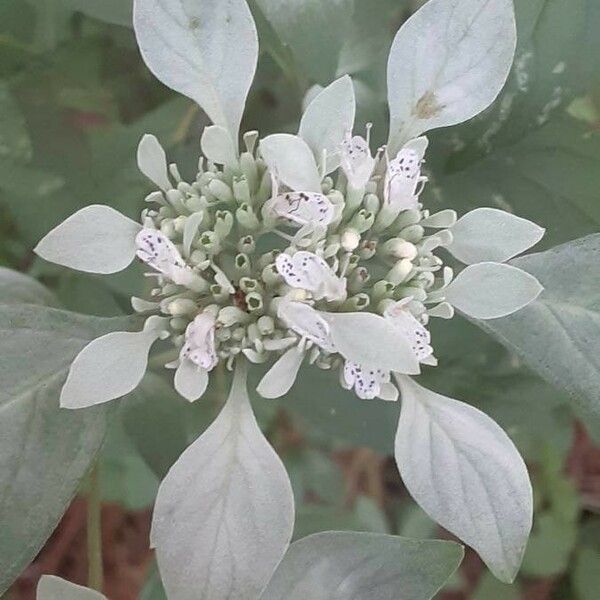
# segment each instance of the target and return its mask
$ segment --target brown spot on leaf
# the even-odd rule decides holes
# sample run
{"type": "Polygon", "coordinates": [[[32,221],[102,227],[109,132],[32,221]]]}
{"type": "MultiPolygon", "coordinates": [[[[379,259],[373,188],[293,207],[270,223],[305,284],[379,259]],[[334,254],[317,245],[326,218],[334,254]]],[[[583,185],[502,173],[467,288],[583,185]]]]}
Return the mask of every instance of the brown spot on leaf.
{"type": "Polygon", "coordinates": [[[413,112],[418,119],[430,119],[436,116],[445,107],[439,104],[437,99],[435,93],[431,91],[427,91],[418,101],[413,112]]]}

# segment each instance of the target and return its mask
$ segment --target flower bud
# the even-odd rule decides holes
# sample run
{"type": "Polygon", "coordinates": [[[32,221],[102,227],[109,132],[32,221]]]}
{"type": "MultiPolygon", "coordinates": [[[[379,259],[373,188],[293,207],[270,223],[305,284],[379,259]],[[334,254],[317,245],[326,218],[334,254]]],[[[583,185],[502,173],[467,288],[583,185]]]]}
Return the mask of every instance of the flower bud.
{"type": "Polygon", "coordinates": [[[274,332],[275,324],[273,318],[267,315],[264,315],[259,318],[257,322],[258,329],[262,335],[270,335],[274,332]]]}
{"type": "Polygon", "coordinates": [[[261,279],[265,284],[267,288],[271,288],[277,285],[283,281],[274,263],[264,267],[261,273],[261,279]]]}
{"type": "Polygon", "coordinates": [[[370,277],[369,273],[367,269],[363,267],[357,267],[351,274],[348,281],[348,291],[354,294],[360,292],[370,277]]]}
{"type": "Polygon", "coordinates": [[[370,302],[370,297],[364,293],[360,293],[350,297],[342,303],[341,307],[340,307],[342,311],[350,312],[363,310],[369,306],[370,302]]]}
{"type": "Polygon", "coordinates": [[[389,281],[381,280],[376,282],[372,289],[371,294],[373,302],[376,303],[380,301],[385,298],[391,298],[393,292],[395,288],[395,285],[389,281]]]}
{"type": "Polygon", "coordinates": [[[254,252],[256,247],[254,239],[250,234],[241,238],[238,242],[237,248],[239,252],[243,253],[250,254],[254,252]]]}
{"type": "Polygon", "coordinates": [[[234,198],[233,193],[231,189],[225,182],[215,178],[208,184],[208,188],[211,194],[213,194],[217,199],[226,202],[231,202],[234,198]]]}
{"type": "Polygon", "coordinates": [[[361,209],[350,221],[349,226],[355,228],[359,233],[363,233],[372,227],[375,220],[374,214],[370,212],[365,209],[361,209]]]}
{"type": "Polygon", "coordinates": [[[176,332],[184,332],[187,327],[189,323],[189,320],[184,318],[179,317],[175,317],[170,320],[170,327],[176,332]]]}
{"type": "Polygon", "coordinates": [[[355,229],[349,228],[342,233],[341,238],[341,247],[347,252],[353,252],[358,246],[361,240],[360,234],[355,229]]]}
{"type": "Polygon", "coordinates": [[[193,266],[199,266],[207,261],[207,257],[206,253],[201,250],[197,249],[190,254],[189,261],[193,266]]]}
{"type": "Polygon", "coordinates": [[[173,219],[163,219],[160,226],[161,232],[166,236],[171,239],[175,237],[176,233],[175,227],[173,219]]]}
{"type": "Polygon", "coordinates": [[[395,285],[398,285],[407,279],[410,274],[413,270],[413,265],[411,261],[407,259],[400,259],[388,273],[386,276],[386,279],[395,285]]]}
{"type": "Polygon", "coordinates": [[[388,240],[381,246],[381,250],[384,254],[389,255],[395,258],[405,258],[410,260],[414,260],[418,254],[418,251],[415,245],[401,238],[393,238],[388,240]]]}
{"type": "Polygon", "coordinates": [[[184,202],[184,198],[183,194],[179,191],[175,189],[172,189],[166,192],[166,196],[167,200],[170,205],[176,212],[178,214],[186,213],[187,209],[184,202]]]}
{"type": "Polygon", "coordinates": [[[221,251],[221,245],[219,236],[213,231],[206,231],[201,234],[199,238],[199,242],[208,255],[213,256],[217,254],[221,251]]]}
{"type": "Polygon", "coordinates": [[[360,245],[359,249],[358,254],[361,260],[368,260],[372,258],[375,254],[377,250],[378,245],[376,240],[364,240],[360,245]]]}
{"type": "Polygon", "coordinates": [[[181,234],[184,230],[186,221],[187,221],[187,216],[181,215],[179,216],[173,220],[173,224],[176,232],[181,234]]]}
{"type": "Polygon", "coordinates": [[[255,312],[262,311],[264,305],[263,302],[263,296],[258,292],[251,292],[247,294],[245,299],[247,308],[250,313],[255,312]]]}
{"type": "Polygon", "coordinates": [[[251,203],[251,195],[250,188],[246,179],[243,175],[242,177],[237,177],[233,179],[233,192],[235,199],[238,203],[251,203]]]}
{"type": "Polygon", "coordinates": [[[400,237],[407,241],[415,244],[422,240],[424,233],[424,228],[419,225],[412,225],[403,229],[399,233],[400,237]]]}
{"type": "Polygon", "coordinates": [[[226,327],[230,327],[235,324],[240,323],[245,323],[249,321],[249,316],[246,312],[239,308],[235,306],[226,306],[219,311],[217,319],[219,323],[226,327]]]}
{"type": "Polygon", "coordinates": [[[238,274],[243,275],[249,275],[251,271],[251,263],[249,257],[245,254],[241,253],[236,255],[234,262],[235,268],[238,274]]]}
{"type": "Polygon", "coordinates": [[[217,235],[222,239],[226,238],[231,231],[234,223],[234,219],[233,214],[229,211],[220,210],[215,212],[215,221],[214,230],[217,235]]]}
{"type": "Polygon", "coordinates": [[[165,311],[175,317],[178,317],[186,315],[191,315],[195,314],[199,310],[196,304],[193,300],[185,298],[176,298],[178,299],[171,301],[167,306],[165,311]]]}
{"type": "Polygon", "coordinates": [[[367,194],[364,199],[363,204],[367,210],[375,215],[379,212],[380,208],[380,202],[378,197],[374,194],[367,194]]]}
{"type": "Polygon", "coordinates": [[[236,210],[236,217],[241,227],[246,229],[252,231],[259,229],[260,223],[258,219],[251,206],[245,203],[236,210]]]}

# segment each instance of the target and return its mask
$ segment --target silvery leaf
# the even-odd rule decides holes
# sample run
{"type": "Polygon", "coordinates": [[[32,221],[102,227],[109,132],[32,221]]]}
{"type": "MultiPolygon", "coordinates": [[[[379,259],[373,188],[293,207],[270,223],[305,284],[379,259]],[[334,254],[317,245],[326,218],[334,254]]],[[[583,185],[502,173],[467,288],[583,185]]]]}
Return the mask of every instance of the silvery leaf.
{"type": "Polygon", "coordinates": [[[600,296],[597,291],[600,278],[600,234],[595,234],[556,247],[547,251],[516,259],[510,263],[525,270],[539,279],[544,286],[544,291],[535,301],[518,313],[502,319],[476,323],[513,351],[529,366],[554,385],[567,391],[573,401],[585,411],[587,420],[593,419],[600,424],[600,364],[596,358],[600,355],[600,296]]]}
{"type": "Polygon", "coordinates": [[[408,374],[416,374],[420,372],[419,363],[408,339],[400,332],[386,319],[378,315],[370,313],[332,313],[320,312],[321,316],[326,320],[330,327],[331,340],[338,351],[347,359],[361,366],[408,374]]]}
{"type": "MultiPolygon", "coordinates": [[[[0,541],[0,594],[4,593],[9,586],[35,557],[67,508],[104,439],[106,430],[106,413],[101,407],[82,411],[67,411],[59,409],[59,392],[73,358],[91,340],[116,329],[124,329],[130,325],[129,319],[106,319],[81,315],[39,305],[2,304],[0,308],[0,472],[0,522],[4,524],[0,541]],[[40,511],[40,498],[45,505],[40,511]]],[[[8,291],[0,278],[0,297],[5,298],[8,291]]]]}
{"type": "Polygon", "coordinates": [[[221,600],[225,598],[240,600],[254,600],[259,597],[288,546],[293,527],[294,510],[292,489],[284,466],[259,429],[252,411],[246,389],[246,361],[238,360],[233,383],[227,403],[217,418],[199,439],[192,443],[173,466],[160,486],[155,506],[150,543],[156,547],[158,563],[167,595],[172,600],[221,600]]]}
{"type": "Polygon", "coordinates": [[[295,191],[316,192],[321,192],[321,178],[311,149],[303,139],[297,136],[289,134],[273,134],[260,141],[260,151],[271,172],[283,183],[295,191]]]}
{"type": "MultiPolygon", "coordinates": [[[[62,389],[60,401],[62,407],[74,409],[87,407],[103,403],[123,396],[134,390],[142,379],[146,371],[149,351],[152,345],[161,335],[161,328],[146,327],[142,332],[111,332],[90,342],[76,357],[71,365],[67,379],[62,389]]],[[[161,321],[160,317],[149,317],[148,322],[155,320],[161,321]]]]}
{"type": "Polygon", "coordinates": [[[491,262],[485,262],[465,267],[445,290],[445,299],[456,308],[467,315],[476,319],[494,319],[509,315],[523,308],[535,300],[544,289],[535,277],[520,269],[509,265],[491,262]]]}
{"type": "Polygon", "coordinates": [[[215,124],[227,129],[236,144],[241,119],[249,89],[255,73],[258,54],[258,42],[255,24],[245,0],[181,0],[174,2],[167,0],[136,0],[134,6],[134,29],[143,58],[154,75],[166,85],[197,102],[215,124]]]}
{"type": "Polygon", "coordinates": [[[521,562],[532,523],[533,503],[531,486],[525,464],[511,440],[493,420],[477,409],[464,403],[426,390],[407,377],[397,377],[401,388],[402,406],[395,443],[395,456],[402,479],[412,496],[431,518],[475,549],[496,577],[505,582],[513,582],[521,562]]]}
{"type": "Polygon", "coordinates": [[[238,155],[236,147],[228,130],[218,125],[214,125],[205,128],[201,138],[201,148],[203,153],[206,158],[218,164],[232,167],[238,164],[238,155]]]}
{"type": "Polygon", "coordinates": [[[189,360],[182,360],[175,373],[174,380],[174,386],[177,392],[188,401],[193,402],[202,397],[208,385],[209,379],[209,374],[207,370],[195,364],[189,360]]]}
{"type": "Polygon", "coordinates": [[[284,395],[290,390],[294,383],[305,355],[304,351],[297,346],[294,346],[286,351],[272,366],[262,379],[256,389],[259,394],[265,398],[278,398],[284,395]]]}
{"type": "Polygon", "coordinates": [[[532,222],[501,210],[482,207],[469,212],[460,218],[452,227],[453,241],[448,249],[456,258],[466,264],[472,264],[485,261],[504,262],[525,251],[540,241],[544,234],[545,230],[532,222]]]}
{"type": "Polygon", "coordinates": [[[48,261],[74,269],[87,272],[105,274],[115,273],[124,269],[133,261],[136,251],[135,238],[142,226],[112,208],[102,205],[90,205],[76,212],[48,233],[38,244],[34,250],[38,255],[48,261]]]}
{"type": "Polygon", "coordinates": [[[390,130],[389,145],[391,154],[397,152],[405,142],[429,130],[461,123],[477,115],[493,102],[503,87],[510,71],[516,46],[516,27],[512,0],[431,0],[405,22],[394,39],[388,61],[387,83],[390,112],[390,130]]]}
{"type": "Polygon", "coordinates": [[[326,166],[325,173],[332,173],[340,164],[340,146],[347,135],[351,134],[354,123],[356,104],[352,81],[349,76],[345,75],[332,83],[315,96],[306,108],[301,120],[298,135],[304,139],[312,150],[317,164],[321,164],[324,150],[326,151],[326,166]]]}
{"type": "Polygon", "coordinates": [[[53,293],[37,281],[31,277],[22,273],[5,268],[0,267],[0,304],[35,304],[51,306],[55,306],[57,301],[53,293]]]}
{"type": "Polygon", "coordinates": [[[107,600],[104,595],[94,590],[74,584],[58,577],[49,575],[43,575],[38,583],[36,600],[107,600]]]}
{"type": "Polygon", "coordinates": [[[464,554],[463,548],[454,542],[434,540],[417,540],[375,533],[341,532],[328,531],[311,535],[293,543],[275,573],[260,600],[399,600],[430,600],[457,568],[464,554]]]}
{"type": "Polygon", "coordinates": [[[138,145],[137,156],[137,161],[139,170],[158,187],[165,191],[170,190],[173,186],[170,181],[168,173],[166,153],[156,137],[153,135],[145,134],[138,145]]]}

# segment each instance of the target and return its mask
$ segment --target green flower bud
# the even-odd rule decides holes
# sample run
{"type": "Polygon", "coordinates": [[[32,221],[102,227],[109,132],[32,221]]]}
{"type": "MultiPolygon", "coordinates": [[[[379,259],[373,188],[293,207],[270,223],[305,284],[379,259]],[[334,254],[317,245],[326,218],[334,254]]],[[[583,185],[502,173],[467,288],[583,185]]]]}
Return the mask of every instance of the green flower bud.
{"type": "Polygon", "coordinates": [[[360,245],[358,252],[358,256],[359,256],[361,260],[368,260],[372,258],[375,254],[377,250],[378,244],[376,240],[364,240],[360,245]]]}
{"type": "Polygon", "coordinates": [[[217,319],[219,323],[226,327],[230,327],[241,322],[243,324],[248,322],[250,318],[247,312],[235,306],[226,306],[219,311],[217,319]]]}
{"type": "Polygon", "coordinates": [[[380,208],[380,202],[378,197],[374,194],[367,194],[364,199],[363,204],[366,210],[367,210],[375,215],[379,212],[380,208]]]}
{"type": "Polygon", "coordinates": [[[256,247],[254,239],[251,235],[248,235],[243,237],[238,241],[237,248],[240,253],[250,254],[254,252],[256,247]]]}
{"type": "Polygon", "coordinates": [[[365,209],[361,209],[354,216],[350,221],[349,226],[353,228],[359,232],[359,233],[363,233],[372,227],[375,220],[374,214],[370,212],[365,209]]]}
{"type": "Polygon", "coordinates": [[[196,304],[193,300],[184,298],[178,298],[174,300],[167,305],[166,310],[168,313],[175,317],[180,317],[186,315],[193,315],[199,310],[196,304]]]}
{"type": "Polygon", "coordinates": [[[407,259],[400,259],[388,273],[386,276],[386,279],[395,285],[398,285],[406,280],[413,271],[413,265],[411,261],[407,259]]]}
{"type": "Polygon", "coordinates": [[[369,272],[366,268],[362,267],[357,267],[351,274],[348,280],[348,288],[349,292],[355,294],[361,291],[370,278],[369,272]]]}
{"type": "Polygon", "coordinates": [[[360,233],[355,229],[351,228],[347,228],[341,235],[341,247],[347,252],[352,252],[359,246],[361,239],[360,233]]]}
{"type": "Polygon", "coordinates": [[[187,319],[179,317],[175,317],[170,320],[170,327],[176,332],[184,332],[186,329],[190,321],[187,319]]]}
{"type": "Polygon", "coordinates": [[[172,189],[168,191],[167,190],[166,195],[167,201],[177,214],[187,214],[187,208],[184,202],[184,197],[182,193],[175,189],[172,189]]]}
{"type": "Polygon", "coordinates": [[[226,202],[231,202],[234,198],[232,190],[230,186],[225,183],[225,182],[215,178],[208,184],[208,188],[211,194],[219,200],[226,202]]]}
{"type": "Polygon", "coordinates": [[[244,203],[236,210],[236,217],[241,227],[248,230],[253,231],[258,230],[260,226],[260,223],[258,219],[251,206],[244,203]]]}
{"type": "Polygon", "coordinates": [[[249,312],[258,312],[263,310],[264,305],[263,300],[263,296],[258,292],[251,292],[246,295],[245,301],[246,299],[246,305],[249,312]]]}
{"type": "Polygon", "coordinates": [[[381,280],[376,282],[372,289],[371,294],[372,299],[374,303],[378,303],[380,301],[385,298],[391,298],[394,290],[395,289],[395,285],[389,281],[381,280]]]}
{"type": "Polygon", "coordinates": [[[246,179],[244,176],[240,177],[234,178],[233,183],[233,192],[235,199],[238,203],[244,203],[251,204],[251,195],[250,188],[246,179]]]}
{"type": "Polygon", "coordinates": [[[350,297],[341,304],[340,309],[347,312],[358,311],[363,310],[369,306],[370,302],[370,297],[364,293],[360,293],[350,297]]]}
{"type": "Polygon", "coordinates": [[[281,283],[282,279],[277,270],[275,264],[271,264],[264,267],[261,273],[261,279],[265,284],[267,288],[271,288],[281,283]]]}
{"type": "Polygon", "coordinates": [[[251,263],[248,255],[240,253],[236,255],[234,262],[236,270],[239,275],[249,275],[251,272],[251,263]]]}
{"type": "Polygon", "coordinates": [[[424,235],[424,228],[419,225],[412,225],[403,229],[399,232],[399,236],[405,240],[414,244],[415,244],[421,241],[424,235]]]}
{"type": "Polygon", "coordinates": [[[267,315],[263,315],[258,319],[257,324],[259,330],[262,335],[270,335],[274,332],[275,328],[275,324],[273,318],[267,315]]]}
{"type": "Polygon", "coordinates": [[[176,236],[176,231],[173,219],[164,219],[161,223],[160,228],[161,232],[169,238],[172,239],[176,236]]]}
{"type": "Polygon", "coordinates": [[[414,260],[418,254],[418,251],[415,245],[401,238],[392,238],[380,246],[380,250],[383,255],[388,255],[397,258],[405,258],[410,260],[414,260]]]}
{"type": "Polygon", "coordinates": [[[234,219],[233,215],[230,211],[218,210],[215,214],[215,221],[214,230],[217,235],[222,239],[226,238],[230,233],[232,229],[234,223],[234,219]]]}
{"type": "Polygon", "coordinates": [[[213,256],[219,254],[221,250],[221,242],[219,236],[213,231],[206,231],[201,233],[198,239],[198,242],[207,253],[208,255],[213,256]]]}

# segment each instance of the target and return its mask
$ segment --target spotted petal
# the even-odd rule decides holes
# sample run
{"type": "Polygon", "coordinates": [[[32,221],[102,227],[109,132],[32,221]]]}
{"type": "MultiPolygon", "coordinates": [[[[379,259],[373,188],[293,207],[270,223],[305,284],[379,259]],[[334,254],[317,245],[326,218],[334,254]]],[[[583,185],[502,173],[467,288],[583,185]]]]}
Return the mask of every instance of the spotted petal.
{"type": "Polygon", "coordinates": [[[393,325],[396,328],[403,333],[409,342],[415,354],[420,362],[427,360],[433,353],[433,349],[430,345],[431,338],[430,333],[412,314],[408,309],[405,301],[399,301],[386,309],[384,315],[393,325]]]}
{"type": "Polygon", "coordinates": [[[372,156],[367,140],[359,136],[349,137],[341,145],[341,166],[351,186],[355,189],[360,189],[364,187],[369,180],[373,172],[375,160],[372,156]]]}
{"type": "Polygon", "coordinates": [[[280,305],[278,311],[278,316],[285,322],[288,327],[301,336],[313,342],[326,351],[333,354],[336,350],[330,336],[330,329],[328,323],[321,317],[317,311],[310,306],[304,303],[283,301],[280,305]]]}
{"type": "Polygon", "coordinates": [[[286,219],[291,225],[303,226],[310,223],[318,223],[326,226],[330,224],[334,217],[334,207],[328,197],[323,194],[314,192],[291,192],[279,195],[265,204],[265,209],[278,217],[286,219]]]}
{"type": "Polygon", "coordinates": [[[365,368],[354,362],[346,360],[343,369],[344,384],[347,389],[353,389],[359,398],[364,399],[373,399],[377,397],[381,394],[383,385],[390,382],[390,373],[378,368],[365,368]]]}
{"type": "Polygon", "coordinates": [[[276,259],[276,268],[289,286],[310,291],[316,300],[325,299],[330,301],[343,300],[346,296],[346,280],[338,277],[324,259],[311,252],[299,251],[292,256],[282,253],[276,259]]]}
{"type": "Polygon", "coordinates": [[[384,199],[385,203],[399,210],[414,209],[418,207],[418,186],[423,180],[421,173],[421,166],[428,143],[427,138],[421,137],[410,141],[400,150],[394,159],[389,162],[384,183],[384,199]]]}
{"type": "Polygon", "coordinates": [[[212,370],[216,365],[218,361],[215,346],[215,318],[210,314],[205,312],[196,316],[194,320],[188,325],[185,335],[186,340],[182,348],[180,355],[181,360],[187,359],[196,365],[206,370],[212,370]]]}

